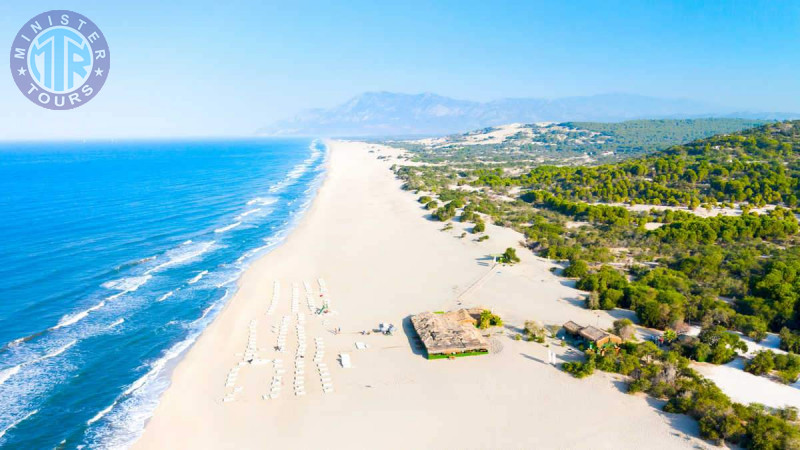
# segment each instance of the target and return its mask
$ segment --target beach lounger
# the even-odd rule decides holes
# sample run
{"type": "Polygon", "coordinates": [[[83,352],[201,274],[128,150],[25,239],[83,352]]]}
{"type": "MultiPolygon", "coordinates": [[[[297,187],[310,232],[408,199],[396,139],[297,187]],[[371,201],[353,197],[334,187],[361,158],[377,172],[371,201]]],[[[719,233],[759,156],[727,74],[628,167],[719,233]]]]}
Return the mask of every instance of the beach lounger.
{"type": "Polygon", "coordinates": [[[340,353],[340,362],[342,366],[342,367],[347,369],[352,368],[351,359],[350,360],[350,355],[346,353],[342,353],[341,355],[340,353]]]}

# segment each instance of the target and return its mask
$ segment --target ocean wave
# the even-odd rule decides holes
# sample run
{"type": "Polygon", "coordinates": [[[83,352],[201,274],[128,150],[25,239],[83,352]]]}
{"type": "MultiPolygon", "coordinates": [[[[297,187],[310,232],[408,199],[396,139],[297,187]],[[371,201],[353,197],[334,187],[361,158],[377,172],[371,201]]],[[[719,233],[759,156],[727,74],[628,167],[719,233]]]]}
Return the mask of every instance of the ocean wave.
{"type": "Polygon", "coordinates": [[[38,413],[38,410],[33,410],[18,420],[14,422],[7,427],[0,431],[0,439],[10,430],[29,418],[35,414],[38,413]]]}
{"type": "Polygon", "coordinates": [[[260,208],[254,208],[256,209],[251,209],[242,213],[235,217],[235,220],[239,221],[248,216],[259,212],[262,211],[260,208]]]}
{"type": "Polygon", "coordinates": [[[79,341],[73,340],[66,344],[47,353],[39,357],[0,371],[0,385],[4,384],[7,380],[16,374],[25,366],[31,365],[57,356],[63,353],[73,346],[79,341]]]}
{"type": "Polygon", "coordinates": [[[69,314],[62,317],[63,318],[57,324],[49,330],[54,330],[72,325],[78,322],[88,316],[92,312],[97,310],[101,308],[105,305],[105,301],[102,301],[97,304],[83,311],[73,314],[69,314]]]}
{"type": "Polygon", "coordinates": [[[115,270],[119,271],[125,269],[140,265],[154,260],[156,259],[156,256],[152,256],[144,258],[124,263],[116,267],[115,270]]]}
{"type": "Polygon", "coordinates": [[[73,340],[68,343],[58,348],[53,351],[48,353],[41,357],[32,361],[31,364],[55,357],[63,353],[70,348],[79,342],[77,340],[73,340]]]}
{"type": "Polygon", "coordinates": [[[276,203],[278,199],[275,197],[257,197],[252,199],[247,202],[247,205],[256,205],[267,206],[276,203]]]}
{"type": "Polygon", "coordinates": [[[146,274],[156,272],[171,267],[180,265],[193,260],[212,249],[215,243],[214,240],[194,243],[194,241],[188,240],[176,248],[165,252],[164,257],[168,259],[164,262],[148,270],[146,274]]]}
{"type": "Polygon", "coordinates": [[[90,425],[99,420],[109,412],[110,412],[117,403],[116,399],[113,403],[106,408],[102,410],[86,422],[87,425],[90,425]]]}
{"type": "Polygon", "coordinates": [[[125,322],[125,318],[121,318],[112,323],[106,328],[109,329],[115,328],[115,327],[120,325],[125,322]]]}
{"type": "Polygon", "coordinates": [[[235,228],[242,224],[240,223],[242,222],[235,222],[235,223],[219,228],[215,229],[214,232],[217,233],[223,233],[230,230],[235,228]]]}
{"type": "Polygon", "coordinates": [[[152,276],[148,274],[140,276],[135,276],[127,277],[115,280],[111,280],[103,283],[101,286],[107,289],[120,291],[126,293],[135,291],[152,278],[152,276]]]}
{"type": "Polygon", "coordinates": [[[195,332],[185,339],[175,344],[163,353],[162,357],[151,363],[147,372],[124,390],[122,394],[108,407],[93,417],[95,422],[113,411],[109,426],[97,431],[100,445],[90,445],[102,448],[127,448],[141,433],[147,420],[151,417],[153,411],[157,405],[159,397],[169,384],[168,379],[160,376],[170,362],[189,348],[196,339],[199,333],[195,332]]]}
{"type": "Polygon", "coordinates": [[[205,275],[209,273],[209,271],[208,270],[204,270],[190,280],[187,283],[191,285],[196,283],[202,279],[205,275]]]}
{"type": "Polygon", "coordinates": [[[311,152],[310,156],[300,163],[293,167],[282,181],[269,188],[269,192],[274,193],[279,191],[293,184],[298,179],[307,172],[311,166],[323,153],[319,148],[321,141],[315,140],[310,144],[309,148],[311,152]]]}
{"type": "Polygon", "coordinates": [[[173,296],[175,292],[176,291],[169,291],[157,299],[157,302],[161,302],[173,296]]]}
{"type": "Polygon", "coordinates": [[[22,367],[22,364],[0,371],[0,385],[1,385],[12,376],[19,372],[19,371],[22,367]]]}

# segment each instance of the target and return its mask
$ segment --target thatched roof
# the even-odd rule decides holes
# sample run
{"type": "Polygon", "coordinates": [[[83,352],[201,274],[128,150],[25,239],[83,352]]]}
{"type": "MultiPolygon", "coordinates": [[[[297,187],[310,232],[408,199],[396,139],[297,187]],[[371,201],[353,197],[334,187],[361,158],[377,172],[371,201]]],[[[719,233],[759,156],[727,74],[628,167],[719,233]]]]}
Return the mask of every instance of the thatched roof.
{"type": "Polygon", "coordinates": [[[564,329],[569,333],[575,335],[579,334],[579,333],[583,327],[572,321],[567,321],[563,326],[564,329]]]}
{"type": "MultiPolygon", "coordinates": [[[[461,324],[454,318],[464,316],[456,310],[455,314],[436,314],[429,312],[425,312],[412,317],[411,321],[426,348],[428,354],[451,354],[478,351],[488,351],[489,345],[487,341],[472,324],[461,324]]],[[[469,311],[461,310],[466,312],[469,316],[469,311]]]]}
{"type": "Polygon", "coordinates": [[[574,322],[570,321],[563,325],[566,331],[574,335],[578,335],[585,339],[598,345],[602,345],[608,342],[621,343],[622,339],[615,335],[593,326],[582,327],[574,322]]]}
{"type": "Polygon", "coordinates": [[[461,324],[476,324],[483,309],[479,308],[473,308],[471,309],[461,309],[445,313],[444,315],[447,319],[452,320],[461,324]]]}
{"type": "Polygon", "coordinates": [[[597,341],[609,335],[610,334],[600,329],[593,326],[588,326],[581,329],[579,334],[583,337],[591,341],[597,341]]]}

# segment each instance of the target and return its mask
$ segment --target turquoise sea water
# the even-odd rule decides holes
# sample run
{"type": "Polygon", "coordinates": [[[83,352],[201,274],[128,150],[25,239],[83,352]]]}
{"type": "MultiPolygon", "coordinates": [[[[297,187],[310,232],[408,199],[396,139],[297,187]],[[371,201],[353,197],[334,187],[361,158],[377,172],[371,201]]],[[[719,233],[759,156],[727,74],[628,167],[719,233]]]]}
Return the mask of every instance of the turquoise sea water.
{"type": "Polygon", "coordinates": [[[11,448],[123,447],[138,436],[168,382],[169,371],[234,291],[236,280],[251,260],[278,244],[309,204],[324,174],[325,147],[319,140],[239,140],[90,143],[0,144],[0,446],[11,448]]]}

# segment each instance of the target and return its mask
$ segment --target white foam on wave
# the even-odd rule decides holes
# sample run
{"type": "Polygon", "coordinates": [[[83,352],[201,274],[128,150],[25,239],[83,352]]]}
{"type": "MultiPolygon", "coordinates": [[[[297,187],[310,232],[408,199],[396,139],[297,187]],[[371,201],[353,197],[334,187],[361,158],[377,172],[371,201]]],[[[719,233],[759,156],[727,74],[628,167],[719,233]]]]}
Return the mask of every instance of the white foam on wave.
{"type": "Polygon", "coordinates": [[[90,425],[95,422],[99,420],[109,412],[110,412],[117,403],[116,399],[113,403],[106,408],[102,410],[86,422],[87,425],[90,425]]]}
{"type": "Polygon", "coordinates": [[[21,418],[17,420],[1,431],[0,432],[0,439],[3,438],[6,433],[10,430],[15,427],[35,414],[38,413],[38,410],[33,410],[21,418]]]}
{"type": "Polygon", "coordinates": [[[176,291],[169,291],[157,299],[157,302],[161,302],[173,296],[175,292],[176,291]]]}
{"type": "Polygon", "coordinates": [[[170,362],[185,352],[195,341],[200,332],[193,332],[190,336],[174,345],[163,353],[162,357],[150,364],[147,372],[133,383],[108,407],[101,411],[92,418],[90,423],[94,423],[113,411],[109,426],[97,431],[97,438],[101,441],[100,448],[127,448],[141,433],[147,420],[151,417],[153,411],[157,405],[159,397],[169,384],[168,378],[161,376],[170,362]]]}
{"type": "Polygon", "coordinates": [[[239,221],[234,223],[214,230],[215,233],[223,233],[239,226],[242,223],[239,221]]]}
{"type": "Polygon", "coordinates": [[[73,346],[79,341],[73,340],[63,346],[58,348],[31,362],[32,363],[38,362],[47,359],[52,358],[61,354],[73,346]]]}
{"type": "Polygon", "coordinates": [[[22,367],[22,364],[9,368],[0,371],[0,385],[1,385],[12,376],[19,372],[19,371],[22,367]]]}
{"type": "Polygon", "coordinates": [[[97,304],[83,311],[76,313],[63,316],[56,326],[52,327],[51,330],[55,330],[64,327],[72,325],[78,322],[88,316],[92,312],[97,310],[103,307],[107,303],[104,301],[102,301],[97,304]]]}
{"type": "Polygon", "coordinates": [[[79,341],[73,340],[66,344],[47,353],[39,357],[22,363],[10,368],[0,371],[0,385],[4,384],[7,380],[16,374],[25,366],[31,365],[57,356],[63,353],[73,346],[79,341]]]}
{"type": "Polygon", "coordinates": [[[171,267],[181,265],[192,260],[213,249],[215,241],[194,242],[190,240],[185,242],[176,248],[165,252],[164,257],[166,261],[148,270],[147,274],[159,271],[171,267]]]}
{"type": "Polygon", "coordinates": [[[190,280],[189,279],[188,284],[194,284],[201,280],[205,275],[209,273],[209,271],[208,270],[204,270],[201,272],[190,280]]]}
{"type": "Polygon", "coordinates": [[[247,204],[248,206],[252,205],[256,205],[267,206],[276,203],[278,199],[275,197],[257,197],[248,201],[247,204]]]}
{"type": "Polygon", "coordinates": [[[256,209],[251,209],[242,213],[237,216],[236,216],[235,220],[239,221],[245,218],[250,215],[251,215],[259,212],[263,210],[259,208],[254,208],[256,209]]]}
{"type": "Polygon", "coordinates": [[[299,163],[293,167],[282,181],[271,187],[270,186],[269,192],[277,192],[293,184],[298,179],[307,172],[311,166],[319,157],[323,153],[319,148],[320,141],[316,140],[309,145],[311,152],[310,156],[300,163],[299,163]]]}
{"type": "Polygon", "coordinates": [[[127,277],[115,280],[111,280],[104,283],[101,286],[107,289],[120,291],[126,293],[136,291],[143,285],[153,277],[148,274],[143,275],[127,277]]]}
{"type": "Polygon", "coordinates": [[[120,318],[108,326],[107,329],[110,329],[115,328],[115,327],[120,325],[125,322],[124,318],[120,318]]]}

